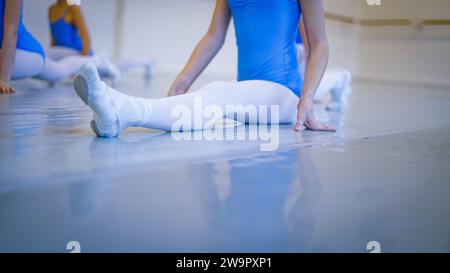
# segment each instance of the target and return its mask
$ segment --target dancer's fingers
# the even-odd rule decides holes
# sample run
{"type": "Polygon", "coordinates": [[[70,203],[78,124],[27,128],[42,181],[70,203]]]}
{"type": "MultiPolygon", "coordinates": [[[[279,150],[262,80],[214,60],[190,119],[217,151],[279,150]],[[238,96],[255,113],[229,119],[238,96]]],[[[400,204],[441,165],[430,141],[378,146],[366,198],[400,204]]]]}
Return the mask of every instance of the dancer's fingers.
{"type": "Polygon", "coordinates": [[[318,131],[324,131],[335,132],[337,131],[335,127],[331,125],[323,123],[313,122],[315,123],[305,123],[305,126],[307,130],[318,131]]]}
{"type": "Polygon", "coordinates": [[[3,94],[11,94],[15,93],[15,92],[14,88],[13,88],[9,86],[1,86],[0,89],[0,93],[3,94]]]}
{"type": "Polygon", "coordinates": [[[298,132],[300,132],[302,128],[302,123],[300,122],[296,122],[295,127],[294,125],[294,130],[298,132]]]}

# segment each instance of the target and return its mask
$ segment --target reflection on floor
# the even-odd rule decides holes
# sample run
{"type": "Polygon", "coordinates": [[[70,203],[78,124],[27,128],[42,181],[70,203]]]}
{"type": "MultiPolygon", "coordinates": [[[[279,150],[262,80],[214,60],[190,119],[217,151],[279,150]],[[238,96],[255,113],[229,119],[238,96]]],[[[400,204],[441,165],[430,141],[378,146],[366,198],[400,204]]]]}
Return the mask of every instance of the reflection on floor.
{"type": "MultiPolygon", "coordinates": [[[[413,251],[450,252],[450,90],[432,90],[420,87],[356,83],[347,111],[341,114],[318,112],[322,119],[328,118],[339,127],[338,133],[305,132],[301,135],[294,133],[290,125],[280,128],[280,148],[273,152],[261,152],[259,141],[232,140],[226,141],[175,141],[170,134],[142,129],[129,130],[116,139],[96,139],[88,126],[90,114],[67,83],[50,89],[41,81],[16,82],[18,93],[12,97],[0,96],[0,251],[38,251],[67,252],[66,245],[69,241],[79,241],[83,252],[114,252],[118,251],[147,252],[185,251],[206,252],[250,251],[255,252],[367,252],[368,241],[378,241],[383,252],[413,251]]],[[[134,78],[128,79],[117,88],[132,94],[149,97],[162,97],[173,77],[160,75],[147,85],[134,78]]]]}

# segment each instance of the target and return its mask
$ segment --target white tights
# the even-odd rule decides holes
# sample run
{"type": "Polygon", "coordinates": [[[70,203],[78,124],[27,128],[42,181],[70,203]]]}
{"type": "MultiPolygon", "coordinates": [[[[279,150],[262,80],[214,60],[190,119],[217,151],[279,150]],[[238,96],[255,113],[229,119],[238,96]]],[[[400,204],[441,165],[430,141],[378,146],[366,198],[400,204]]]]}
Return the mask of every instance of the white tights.
{"type": "MultiPolygon", "coordinates": [[[[79,97],[94,111],[94,118],[91,124],[96,134],[102,137],[114,137],[128,127],[143,127],[170,131],[174,130],[174,125],[179,119],[175,112],[176,108],[192,113],[198,111],[203,112],[206,107],[213,105],[227,117],[234,118],[242,122],[271,123],[292,123],[296,121],[297,106],[299,99],[291,90],[279,84],[260,80],[236,82],[213,82],[194,92],[182,95],[157,99],[147,99],[134,97],[123,94],[109,87],[99,79],[98,73],[93,65],[88,65],[82,69],[75,81],[75,88],[79,97]],[[256,107],[260,112],[246,111],[252,106],[256,107]],[[229,106],[239,106],[243,107],[230,110],[229,106]],[[259,116],[264,110],[267,118],[259,116]],[[274,117],[273,109],[276,109],[278,117],[274,117]],[[201,106],[197,103],[201,100],[201,106]]],[[[215,120],[223,117],[213,117],[197,122],[183,123],[182,128],[176,128],[184,131],[208,129],[215,124],[215,120]]]]}
{"type": "Polygon", "coordinates": [[[12,79],[18,79],[32,77],[48,81],[58,81],[67,79],[75,75],[84,64],[93,63],[106,75],[113,74],[117,74],[116,68],[107,60],[99,57],[82,56],[78,54],[74,55],[72,53],[69,49],[57,48],[53,48],[47,51],[45,59],[37,53],[17,49],[13,68],[12,79]]]}
{"type": "Polygon", "coordinates": [[[55,46],[48,48],[45,52],[47,57],[55,61],[58,61],[64,58],[71,56],[80,56],[80,52],[79,52],[76,50],[70,48],[64,47],[55,46]]]}
{"type": "Polygon", "coordinates": [[[330,94],[333,102],[340,102],[345,103],[345,99],[349,94],[345,92],[350,92],[350,86],[352,79],[351,72],[346,69],[340,68],[335,68],[333,69],[327,69],[324,74],[322,79],[316,91],[314,99],[317,101],[324,101],[330,94]]]}
{"type": "MultiPolygon", "coordinates": [[[[292,123],[296,121],[297,106],[299,99],[293,92],[286,87],[273,82],[258,80],[253,80],[249,81],[233,82],[216,81],[208,84],[196,91],[182,95],[157,99],[145,99],[142,102],[151,106],[152,114],[142,125],[145,127],[169,130],[172,124],[177,120],[177,116],[174,117],[172,110],[177,106],[182,105],[186,109],[192,110],[199,105],[200,99],[202,104],[201,110],[208,106],[213,105],[217,106],[225,115],[217,118],[227,117],[246,123],[292,123]],[[275,113],[271,113],[271,106],[277,106],[279,110],[278,117],[275,117],[275,113]],[[252,105],[256,111],[251,111],[252,105]],[[268,116],[264,116],[266,109],[268,116]]],[[[214,123],[214,121],[208,125],[206,121],[202,123],[194,124],[186,130],[196,130],[210,128],[214,123]]]]}
{"type": "Polygon", "coordinates": [[[44,66],[45,62],[44,58],[40,54],[32,52],[17,49],[16,52],[15,59],[12,72],[12,79],[19,79],[31,77],[38,75],[42,70],[44,66]]]}

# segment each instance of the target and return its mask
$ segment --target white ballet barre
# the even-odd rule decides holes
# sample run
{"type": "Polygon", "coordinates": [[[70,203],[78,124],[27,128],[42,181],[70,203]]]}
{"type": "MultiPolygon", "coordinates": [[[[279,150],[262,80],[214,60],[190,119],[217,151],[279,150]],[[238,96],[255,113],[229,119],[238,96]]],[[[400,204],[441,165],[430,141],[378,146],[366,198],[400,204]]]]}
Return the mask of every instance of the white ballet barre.
{"type": "Polygon", "coordinates": [[[450,25],[450,19],[411,19],[403,18],[397,19],[399,18],[387,19],[361,19],[329,12],[325,12],[326,19],[343,23],[354,25],[359,25],[364,27],[375,26],[445,26],[450,25]]]}

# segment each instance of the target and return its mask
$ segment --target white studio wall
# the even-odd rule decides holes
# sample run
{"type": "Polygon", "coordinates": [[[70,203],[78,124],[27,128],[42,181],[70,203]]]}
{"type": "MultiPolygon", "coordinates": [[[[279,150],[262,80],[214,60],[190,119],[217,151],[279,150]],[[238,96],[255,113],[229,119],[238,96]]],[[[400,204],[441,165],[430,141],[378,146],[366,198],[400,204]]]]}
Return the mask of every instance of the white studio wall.
{"type": "MultiPolygon", "coordinates": [[[[357,73],[359,46],[359,30],[358,26],[351,26],[341,23],[327,20],[326,24],[328,39],[330,46],[330,53],[329,66],[330,68],[339,67],[343,67],[349,69],[353,74],[357,73]]],[[[338,1],[334,0],[324,0],[324,7],[327,12],[329,12],[346,16],[357,16],[361,13],[362,1],[360,0],[342,0],[338,1]]]]}
{"type": "MultiPolygon", "coordinates": [[[[368,79],[395,81],[450,86],[450,26],[426,26],[421,29],[406,26],[368,27],[361,28],[357,71],[360,77],[368,79]]],[[[362,9],[362,17],[367,18],[383,18],[430,19],[450,19],[450,1],[440,0],[427,1],[423,0],[384,0],[382,6],[378,7],[364,5],[362,9]]]]}
{"type": "MultiPolygon", "coordinates": [[[[195,0],[171,0],[167,1],[151,0],[125,0],[125,7],[122,57],[126,59],[154,58],[157,62],[156,71],[160,72],[175,73],[181,70],[197,43],[206,32],[212,17],[215,1],[195,0]]],[[[236,74],[237,56],[233,26],[231,26],[225,44],[221,51],[206,71],[210,73],[217,73],[236,74]]]]}

